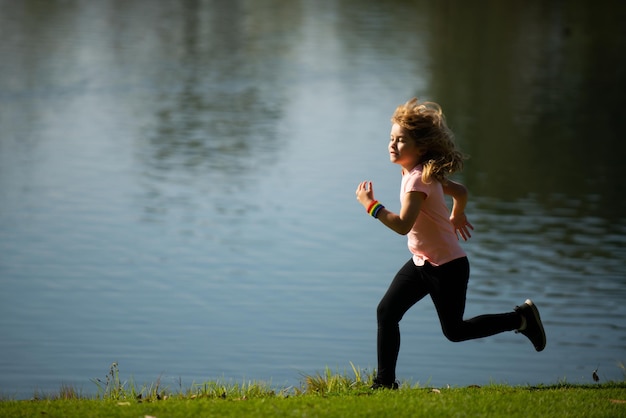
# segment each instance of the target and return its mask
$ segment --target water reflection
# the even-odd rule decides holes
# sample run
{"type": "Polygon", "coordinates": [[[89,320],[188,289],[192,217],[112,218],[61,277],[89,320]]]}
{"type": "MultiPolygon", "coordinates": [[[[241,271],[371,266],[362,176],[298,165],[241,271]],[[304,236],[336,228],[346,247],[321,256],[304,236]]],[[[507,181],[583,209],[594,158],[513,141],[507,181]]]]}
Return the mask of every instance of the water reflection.
{"type": "Polygon", "coordinates": [[[137,78],[149,68],[145,83],[150,86],[133,109],[142,128],[140,138],[136,143],[136,157],[141,165],[145,192],[140,197],[150,202],[146,207],[146,216],[152,220],[176,201],[192,210],[193,195],[204,196],[221,210],[246,211],[249,206],[241,195],[253,181],[252,177],[263,177],[267,168],[275,164],[285,143],[277,128],[284,108],[289,102],[285,92],[285,80],[290,78],[288,57],[292,43],[280,34],[291,32],[298,23],[298,7],[283,8],[244,2],[210,2],[188,1],[167,6],[167,26],[163,27],[163,14],[140,16],[141,10],[134,9],[135,17],[144,23],[142,33],[129,33],[118,58],[132,78],[137,78]],[[151,53],[139,62],[134,58],[149,38],[151,53]],[[181,198],[180,190],[171,189],[185,184],[189,189],[186,198],[181,198]]]}
{"type": "MultiPolygon", "coordinates": [[[[235,177],[246,168],[251,169],[268,163],[261,158],[270,158],[280,142],[275,129],[283,99],[275,74],[280,74],[280,58],[267,62],[270,66],[259,73],[251,62],[255,60],[255,52],[247,49],[251,46],[248,41],[255,36],[245,24],[238,2],[203,5],[198,2],[187,2],[181,21],[172,20],[170,30],[174,32],[178,29],[182,33],[180,42],[164,42],[159,46],[163,52],[182,48],[175,73],[176,80],[168,80],[171,84],[163,89],[155,100],[154,110],[157,116],[155,133],[148,133],[151,156],[146,164],[158,164],[158,170],[168,169],[170,165],[184,169],[196,169],[203,166],[202,172],[207,173],[217,172],[235,177]]],[[[285,52],[278,49],[273,51],[278,58],[285,52]]],[[[253,19],[265,19],[261,15],[253,19]]]]}
{"type": "Polygon", "coordinates": [[[587,210],[616,218],[624,209],[625,200],[615,201],[612,196],[626,192],[617,158],[625,153],[626,145],[620,138],[626,123],[620,92],[626,87],[625,30],[620,21],[626,10],[624,4],[616,2],[592,2],[560,3],[528,2],[516,5],[488,2],[491,7],[479,8],[469,4],[440,2],[438,14],[446,19],[435,19],[433,29],[436,34],[430,44],[434,70],[433,84],[435,95],[446,105],[455,129],[467,152],[472,155],[466,179],[474,193],[508,199],[532,196],[554,210],[554,195],[576,196],[583,192],[595,201],[587,210]],[[611,62],[609,71],[601,70],[609,56],[611,62]]]}

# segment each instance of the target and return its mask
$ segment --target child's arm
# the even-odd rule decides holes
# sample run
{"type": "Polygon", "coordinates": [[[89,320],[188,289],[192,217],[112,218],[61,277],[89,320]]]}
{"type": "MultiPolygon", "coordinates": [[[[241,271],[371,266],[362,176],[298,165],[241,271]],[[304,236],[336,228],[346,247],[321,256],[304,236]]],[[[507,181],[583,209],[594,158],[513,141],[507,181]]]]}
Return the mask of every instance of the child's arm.
{"type": "MultiPolygon", "coordinates": [[[[406,193],[401,204],[400,214],[396,214],[384,208],[379,211],[377,217],[384,225],[399,234],[406,235],[412,228],[416,220],[420,210],[421,205],[425,197],[424,193],[417,192],[406,193]]],[[[375,199],[374,198],[372,183],[366,181],[359,184],[356,192],[357,198],[366,210],[375,199]]]]}
{"type": "Polygon", "coordinates": [[[466,241],[471,237],[470,230],[474,229],[467,219],[465,213],[465,209],[468,199],[468,192],[466,187],[459,183],[449,180],[443,185],[443,190],[445,194],[451,196],[453,200],[453,205],[450,217],[450,220],[453,225],[456,232],[466,241]]]}

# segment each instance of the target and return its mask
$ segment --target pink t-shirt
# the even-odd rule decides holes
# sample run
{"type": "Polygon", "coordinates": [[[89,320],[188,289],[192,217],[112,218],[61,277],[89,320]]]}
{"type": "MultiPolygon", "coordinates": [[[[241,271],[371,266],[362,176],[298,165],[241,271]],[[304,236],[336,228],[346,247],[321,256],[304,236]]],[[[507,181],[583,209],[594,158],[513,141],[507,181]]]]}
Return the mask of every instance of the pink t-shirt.
{"type": "Polygon", "coordinates": [[[423,265],[427,259],[432,265],[437,266],[462,257],[467,256],[460,245],[452,224],[449,219],[450,213],[445,201],[442,184],[436,180],[432,179],[430,185],[422,182],[422,172],[423,166],[420,164],[408,173],[403,174],[400,195],[401,201],[406,193],[414,191],[423,192],[426,196],[421,206],[420,211],[414,225],[408,234],[408,247],[413,256],[414,263],[419,266],[423,265]]]}

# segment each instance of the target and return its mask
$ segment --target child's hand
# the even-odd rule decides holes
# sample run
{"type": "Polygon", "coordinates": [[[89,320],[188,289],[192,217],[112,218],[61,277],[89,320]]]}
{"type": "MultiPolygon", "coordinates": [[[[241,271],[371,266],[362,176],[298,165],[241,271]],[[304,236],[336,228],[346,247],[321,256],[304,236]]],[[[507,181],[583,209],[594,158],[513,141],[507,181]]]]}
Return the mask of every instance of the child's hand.
{"type": "Polygon", "coordinates": [[[461,237],[465,241],[471,238],[470,229],[472,230],[474,229],[470,222],[467,219],[465,213],[460,213],[462,214],[454,215],[454,214],[450,216],[450,220],[454,228],[456,235],[457,233],[457,238],[461,237]]]}
{"type": "Polygon", "coordinates": [[[371,181],[363,181],[357,186],[356,193],[356,198],[366,209],[374,200],[373,186],[371,181]]]}

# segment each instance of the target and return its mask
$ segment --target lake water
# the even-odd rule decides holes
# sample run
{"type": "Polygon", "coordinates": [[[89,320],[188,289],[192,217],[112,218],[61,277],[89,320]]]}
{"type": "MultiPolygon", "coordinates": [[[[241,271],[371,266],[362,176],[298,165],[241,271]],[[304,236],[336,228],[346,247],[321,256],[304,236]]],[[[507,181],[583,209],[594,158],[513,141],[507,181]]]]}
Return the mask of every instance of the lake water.
{"type": "Polygon", "coordinates": [[[471,156],[458,179],[470,188],[469,218],[477,230],[465,246],[472,268],[466,316],[510,310],[530,296],[540,307],[548,338],[547,349],[537,354],[527,340],[514,332],[460,344],[445,341],[429,298],[414,306],[403,319],[398,378],[423,385],[549,384],[561,381],[589,383],[596,367],[602,381],[624,379],[619,363],[626,361],[626,188],[624,184],[626,60],[626,6],[620,2],[524,2],[332,1],[76,1],[54,2],[1,0],[0,21],[0,397],[30,398],[35,391],[54,392],[66,383],[90,394],[97,390],[91,379],[105,377],[112,362],[118,362],[122,379],[133,379],[137,386],[160,381],[174,390],[213,379],[269,381],[278,388],[301,384],[302,376],[325,370],[350,371],[350,362],[369,371],[375,367],[375,307],[397,269],[409,258],[405,240],[368,217],[353,195],[359,181],[372,179],[377,198],[393,211],[399,209],[399,169],[387,160],[389,118],[395,106],[415,96],[440,102],[463,150],[471,156]]]}

